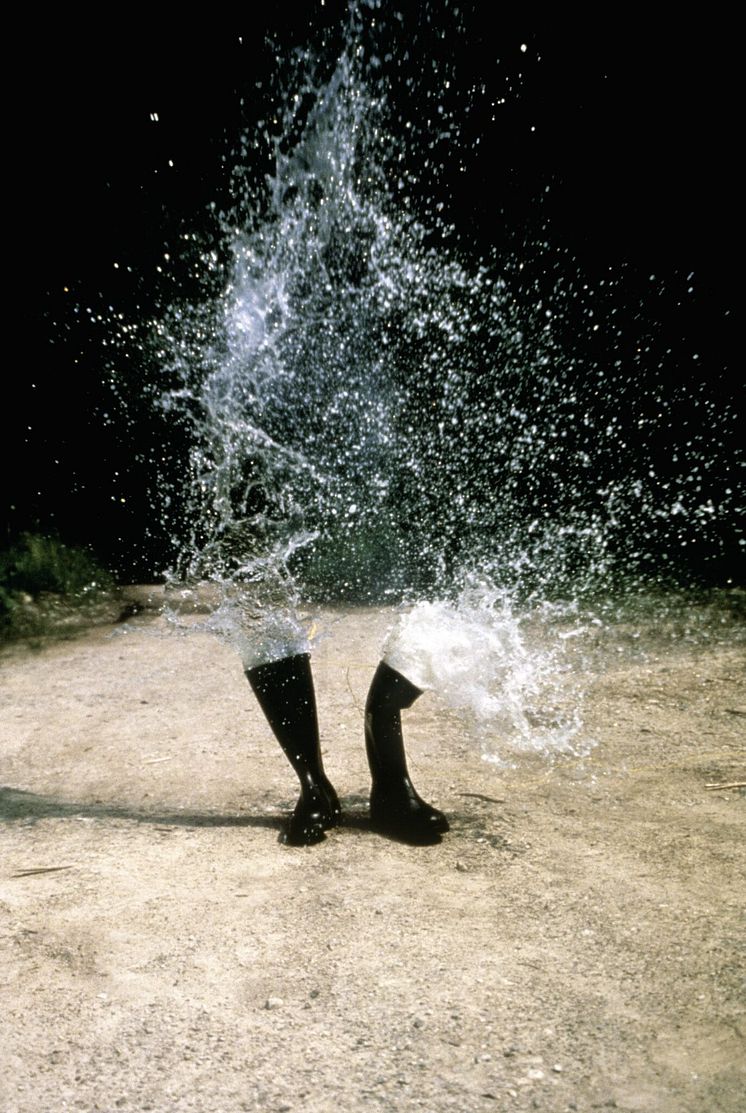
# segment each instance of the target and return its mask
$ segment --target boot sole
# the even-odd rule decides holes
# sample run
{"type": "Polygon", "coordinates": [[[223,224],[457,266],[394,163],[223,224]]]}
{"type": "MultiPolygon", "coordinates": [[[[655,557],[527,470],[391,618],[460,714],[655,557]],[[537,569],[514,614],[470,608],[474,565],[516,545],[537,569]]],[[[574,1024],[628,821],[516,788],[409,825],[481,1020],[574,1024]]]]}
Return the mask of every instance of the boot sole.
{"type": "Polygon", "coordinates": [[[450,829],[444,816],[442,821],[430,823],[399,817],[386,816],[382,817],[371,815],[371,828],[375,833],[394,840],[411,845],[436,845],[442,841],[441,835],[450,829]]]}

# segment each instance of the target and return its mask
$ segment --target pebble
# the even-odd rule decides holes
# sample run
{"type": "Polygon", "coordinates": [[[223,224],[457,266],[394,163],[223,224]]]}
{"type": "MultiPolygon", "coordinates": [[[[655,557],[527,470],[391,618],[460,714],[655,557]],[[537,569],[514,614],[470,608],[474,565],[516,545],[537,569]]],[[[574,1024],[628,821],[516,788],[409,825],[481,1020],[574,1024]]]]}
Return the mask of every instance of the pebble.
{"type": "Polygon", "coordinates": [[[284,1004],[284,1000],[281,997],[272,996],[267,999],[265,1004],[265,1008],[269,1010],[275,1009],[280,1007],[284,1004]]]}

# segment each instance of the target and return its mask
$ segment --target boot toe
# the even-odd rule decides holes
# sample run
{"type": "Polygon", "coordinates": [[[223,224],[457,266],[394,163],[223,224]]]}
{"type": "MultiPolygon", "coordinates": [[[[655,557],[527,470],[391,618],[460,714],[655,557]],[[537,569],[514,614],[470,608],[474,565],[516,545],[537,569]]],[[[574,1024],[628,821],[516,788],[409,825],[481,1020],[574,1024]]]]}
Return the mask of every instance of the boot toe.
{"type": "Polygon", "coordinates": [[[426,845],[441,842],[440,836],[449,830],[448,820],[443,813],[420,800],[409,799],[401,801],[372,796],[370,805],[371,825],[376,832],[397,840],[415,845],[426,845]]]}
{"type": "Polygon", "coordinates": [[[324,788],[301,796],[288,823],[284,840],[287,845],[298,846],[313,845],[325,839],[325,832],[339,825],[341,812],[338,799],[335,791],[330,784],[328,789],[324,788]]]}
{"type": "Polygon", "coordinates": [[[314,845],[326,839],[324,818],[318,813],[298,815],[294,813],[289,822],[285,833],[284,842],[291,846],[303,846],[314,845]]]}

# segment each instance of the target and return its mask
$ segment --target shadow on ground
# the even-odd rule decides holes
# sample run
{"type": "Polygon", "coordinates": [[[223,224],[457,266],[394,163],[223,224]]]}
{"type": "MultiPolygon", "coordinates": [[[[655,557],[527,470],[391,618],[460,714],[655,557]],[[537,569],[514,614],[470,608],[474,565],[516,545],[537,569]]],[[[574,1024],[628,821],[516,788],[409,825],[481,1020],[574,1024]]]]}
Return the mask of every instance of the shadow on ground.
{"type": "MultiPolygon", "coordinates": [[[[86,818],[124,820],[144,824],[212,828],[264,828],[278,831],[278,838],[282,842],[290,807],[284,808],[275,815],[233,815],[188,811],[151,810],[109,803],[86,803],[60,800],[56,798],[6,786],[0,786],[0,823],[18,822],[32,824],[38,820],[50,818],[86,818]]],[[[450,840],[461,836],[487,843],[494,849],[514,850],[505,838],[494,831],[494,821],[484,823],[487,817],[450,812],[451,832],[446,837],[450,840]]],[[[352,795],[343,800],[344,811],[341,827],[361,832],[372,832],[366,796],[352,795]]]]}

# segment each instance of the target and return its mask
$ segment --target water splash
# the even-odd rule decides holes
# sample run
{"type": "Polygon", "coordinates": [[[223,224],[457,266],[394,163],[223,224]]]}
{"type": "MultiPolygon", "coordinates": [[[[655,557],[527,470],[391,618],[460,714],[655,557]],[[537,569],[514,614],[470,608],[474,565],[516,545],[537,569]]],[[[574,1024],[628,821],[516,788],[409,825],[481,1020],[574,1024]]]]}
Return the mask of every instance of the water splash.
{"type": "Polygon", "coordinates": [[[234,203],[218,216],[216,240],[196,260],[204,280],[204,297],[175,299],[154,326],[160,372],[159,405],[174,435],[189,445],[179,483],[162,482],[162,514],[171,526],[176,559],[168,592],[179,601],[211,584],[215,597],[208,626],[239,650],[246,665],[309,642],[308,602],[407,602],[413,608],[388,645],[393,655],[419,646],[419,679],[469,708],[483,727],[521,749],[572,749],[580,727],[581,684],[566,660],[564,618],[572,623],[579,600],[603,595],[638,576],[653,556],[659,569],[692,532],[702,534],[731,511],[702,495],[705,461],[682,442],[680,468],[660,468],[660,432],[673,426],[681,392],[656,380],[640,391],[637,356],[625,364],[609,287],[582,290],[583,280],[531,281],[531,255],[473,260],[461,253],[436,210],[418,218],[409,197],[417,180],[444,175],[443,150],[457,155],[461,124],[442,91],[427,108],[439,123],[435,133],[398,117],[389,79],[397,57],[377,51],[370,4],[352,5],[343,48],[335,61],[300,50],[268,138],[274,169],[263,184],[242,171],[256,141],[247,135],[236,163],[234,203]],[[599,329],[606,333],[605,359],[587,355],[599,329]]]}
{"type": "Polygon", "coordinates": [[[586,755],[593,744],[581,735],[582,678],[565,653],[567,639],[584,631],[578,623],[567,629],[567,607],[560,608],[562,622],[556,622],[558,615],[540,615],[534,610],[517,610],[508,594],[488,582],[473,580],[454,603],[420,601],[407,611],[389,634],[384,647],[385,660],[422,689],[433,689],[449,706],[464,711],[486,759],[500,764],[506,752],[586,755]]]}

